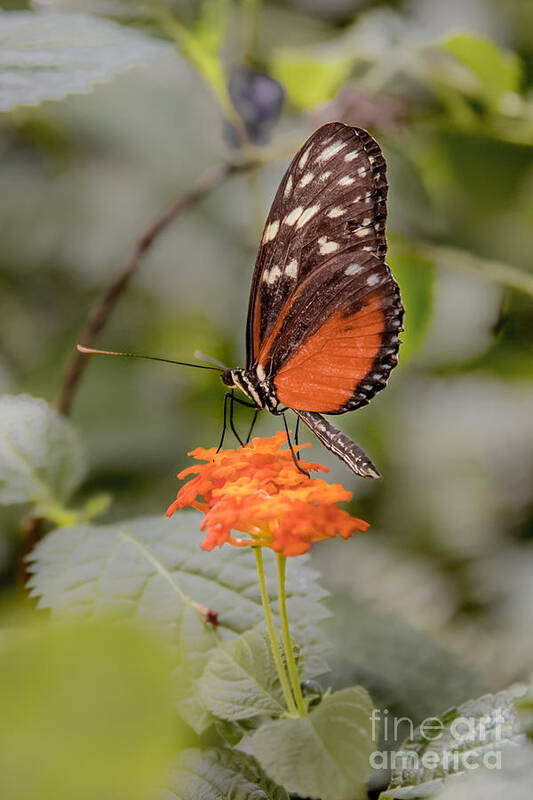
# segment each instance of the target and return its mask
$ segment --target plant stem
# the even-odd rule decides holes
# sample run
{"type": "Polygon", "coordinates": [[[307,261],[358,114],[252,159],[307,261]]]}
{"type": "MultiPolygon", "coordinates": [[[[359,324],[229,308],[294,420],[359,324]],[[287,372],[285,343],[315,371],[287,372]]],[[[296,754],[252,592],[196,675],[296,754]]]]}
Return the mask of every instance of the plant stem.
{"type": "Polygon", "coordinates": [[[286,556],[278,553],[277,557],[279,590],[279,601],[280,613],[285,654],[292,686],[293,693],[296,701],[298,712],[302,717],[306,716],[305,706],[302,693],[290,634],[286,604],[285,578],[286,568],[286,556]]]}
{"type": "Polygon", "coordinates": [[[293,714],[297,714],[297,710],[288,679],[283,663],[277,635],[274,625],[272,613],[269,602],[266,585],[262,552],[261,547],[253,547],[255,555],[263,608],[267,625],[271,646],[273,656],[287,706],[289,712],[293,714]]]}

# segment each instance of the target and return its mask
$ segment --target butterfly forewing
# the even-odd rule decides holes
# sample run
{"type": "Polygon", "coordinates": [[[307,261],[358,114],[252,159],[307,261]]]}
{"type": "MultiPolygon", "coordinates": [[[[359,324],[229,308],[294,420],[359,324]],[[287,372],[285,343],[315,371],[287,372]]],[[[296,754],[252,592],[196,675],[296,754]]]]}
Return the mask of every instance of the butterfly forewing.
{"type": "Polygon", "coordinates": [[[279,187],[265,226],[253,277],[247,328],[247,368],[252,366],[287,303],[303,280],[326,263],[342,254],[343,250],[355,247],[363,252],[371,253],[383,260],[386,253],[385,227],[387,186],[384,160],[379,146],[366,131],[336,123],[330,123],[317,130],[294,157],[279,187]]]}
{"type": "Polygon", "coordinates": [[[296,155],[283,178],[266,223],[254,273],[248,320],[248,367],[271,379],[280,404],[312,412],[339,414],[365,404],[384,386],[397,359],[403,312],[398,286],[384,260],[386,253],[385,225],[387,188],[384,159],[377,143],[366,131],[332,122],[315,132],[296,155]]]}

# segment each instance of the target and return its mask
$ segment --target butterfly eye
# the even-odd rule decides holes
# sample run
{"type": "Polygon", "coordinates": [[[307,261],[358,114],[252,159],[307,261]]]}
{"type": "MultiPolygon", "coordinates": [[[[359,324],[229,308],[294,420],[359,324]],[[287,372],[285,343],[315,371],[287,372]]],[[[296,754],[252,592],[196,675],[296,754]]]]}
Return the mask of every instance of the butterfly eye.
{"type": "Polygon", "coordinates": [[[224,384],[230,387],[234,387],[235,383],[231,369],[225,369],[221,375],[221,379],[224,384]]]}

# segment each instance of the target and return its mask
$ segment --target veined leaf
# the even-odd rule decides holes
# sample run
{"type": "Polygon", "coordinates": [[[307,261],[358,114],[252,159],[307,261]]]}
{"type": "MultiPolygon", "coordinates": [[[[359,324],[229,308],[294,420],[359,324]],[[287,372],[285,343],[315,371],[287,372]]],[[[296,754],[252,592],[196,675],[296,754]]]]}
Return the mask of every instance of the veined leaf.
{"type": "Polygon", "coordinates": [[[84,452],[76,431],[70,423],[63,418],[42,400],[25,395],[13,396],[7,395],[0,398],[0,505],[31,502],[42,508],[64,503],[81,482],[86,470],[84,452]]]}
{"type": "Polygon", "coordinates": [[[165,794],[165,800],[289,800],[286,791],[270,780],[252,757],[236,750],[216,749],[203,750],[191,749],[182,752],[169,781],[169,789],[165,794]]]}
{"type": "Polygon", "coordinates": [[[59,99],[69,94],[88,92],[95,83],[105,81],[114,75],[169,51],[168,45],[148,38],[139,32],[119,25],[111,21],[80,13],[0,12],[0,111],[9,110],[19,105],[34,105],[48,99],[59,99]]]}
{"type": "MultiPolygon", "coordinates": [[[[106,526],[74,526],[52,532],[39,544],[30,557],[33,576],[29,584],[33,595],[41,597],[40,606],[51,608],[53,612],[93,613],[110,609],[126,617],[139,615],[165,626],[176,627],[179,613],[185,606],[191,609],[191,601],[214,610],[219,618],[218,631],[224,636],[239,634],[264,621],[254,559],[250,551],[229,547],[208,553],[200,548],[200,515],[193,511],[182,511],[171,520],[161,517],[146,517],[106,526]]],[[[327,594],[317,582],[318,573],[309,566],[307,557],[287,560],[287,604],[295,641],[304,649],[307,675],[318,674],[327,668],[324,659],[327,643],[317,625],[331,615],[321,601],[327,594]]],[[[277,575],[274,555],[269,552],[265,553],[265,568],[270,596],[275,605],[277,598],[277,575]]],[[[203,623],[202,614],[195,617],[203,623]]]]}
{"type": "MultiPolygon", "coordinates": [[[[213,717],[203,704],[192,682],[201,675],[211,651],[221,639],[233,637],[263,622],[263,611],[252,553],[228,547],[208,554],[200,549],[199,514],[183,510],[171,520],[161,517],[148,517],[108,526],[79,525],[53,531],[35,549],[30,558],[32,575],[29,584],[33,596],[40,597],[40,606],[50,608],[57,614],[94,614],[109,612],[122,617],[140,617],[171,632],[180,652],[178,707],[183,717],[199,734],[213,722],[213,717]],[[220,624],[216,630],[207,624],[198,606],[215,610],[220,624]]],[[[308,676],[325,672],[326,640],[317,625],[330,614],[321,601],[327,593],[317,584],[317,573],[308,566],[306,557],[289,560],[287,572],[288,606],[295,641],[303,648],[308,676]]],[[[265,567],[272,600],[277,598],[277,576],[274,555],[265,553],[265,567]]]]}
{"type": "Polygon", "coordinates": [[[306,797],[328,800],[341,800],[366,797],[365,784],[370,771],[369,758],[373,748],[371,733],[372,703],[366,691],[359,687],[352,687],[327,696],[305,718],[276,720],[265,723],[253,734],[251,742],[253,751],[266,772],[290,792],[306,797]]]}
{"type": "Polygon", "coordinates": [[[527,742],[523,725],[516,710],[515,701],[526,693],[526,688],[521,686],[512,688],[494,695],[487,695],[465,703],[448,711],[440,717],[431,719],[431,732],[424,722],[416,729],[414,737],[405,741],[396,756],[390,786],[381,796],[381,800],[389,800],[393,798],[421,798],[431,796],[441,791],[445,780],[484,765],[490,766],[499,751],[527,742]]]}
{"type": "Polygon", "coordinates": [[[224,720],[242,720],[264,715],[279,716],[285,709],[283,694],[279,681],[268,637],[262,630],[251,630],[216,649],[212,654],[201,677],[196,683],[202,702],[216,716],[224,720]]]}

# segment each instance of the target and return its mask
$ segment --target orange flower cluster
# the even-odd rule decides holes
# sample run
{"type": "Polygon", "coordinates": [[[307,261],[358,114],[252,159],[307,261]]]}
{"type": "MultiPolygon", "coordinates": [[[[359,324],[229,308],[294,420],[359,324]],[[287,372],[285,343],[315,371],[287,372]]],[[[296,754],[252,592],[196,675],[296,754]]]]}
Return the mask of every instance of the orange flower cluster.
{"type": "MultiPolygon", "coordinates": [[[[313,542],[338,535],[346,539],[358,531],[364,532],[369,528],[368,523],[353,517],[336,504],[351,499],[351,493],[338,484],[329,484],[321,479],[310,479],[295,468],[290,450],[281,448],[286,442],[286,434],[280,432],[271,438],[255,439],[249,444],[234,450],[196,449],[189,454],[196,459],[207,463],[186,468],[178,476],[179,480],[196,475],[179,490],[177,497],[165,514],[170,517],[178,509],[191,506],[206,513],[201,528],[207,532],[202,545],[203,549],[210,550],[227,542],[235,546],[265,546],[286,556],[296,556],[308,551],[313,542]],[[235,537],[231,531],[246,533],[247,537],[235,537]]],[[[301,460],[301,467],[308,472],[320,470],[326,472],[328,468],[301,460]]]]}

